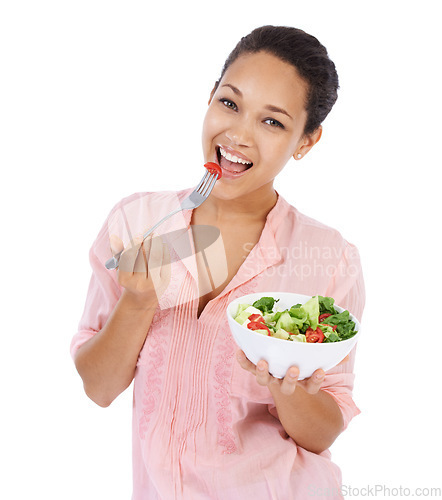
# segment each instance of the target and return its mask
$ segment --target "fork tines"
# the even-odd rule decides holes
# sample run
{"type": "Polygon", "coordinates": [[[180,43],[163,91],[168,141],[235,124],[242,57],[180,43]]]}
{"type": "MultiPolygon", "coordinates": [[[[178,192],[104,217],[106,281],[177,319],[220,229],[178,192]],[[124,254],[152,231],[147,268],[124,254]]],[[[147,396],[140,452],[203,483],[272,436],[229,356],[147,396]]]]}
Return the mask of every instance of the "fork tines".
{"type": "Polygon", "coordinates": [[[209,194],[213,187],[219,175],[215,172],[211,173],[207,171],[203,178],[199,184],[196,189],[202,196],[205,196],[209,194]]]}
{"type": "Polygon", "coordinates": [[[209,171],[207,170],[205,173],[205,174],[198,185],[195,189],[198,191],[199,191],[203,184],[205,184],[208,177],[211,175],[209,171]]]}

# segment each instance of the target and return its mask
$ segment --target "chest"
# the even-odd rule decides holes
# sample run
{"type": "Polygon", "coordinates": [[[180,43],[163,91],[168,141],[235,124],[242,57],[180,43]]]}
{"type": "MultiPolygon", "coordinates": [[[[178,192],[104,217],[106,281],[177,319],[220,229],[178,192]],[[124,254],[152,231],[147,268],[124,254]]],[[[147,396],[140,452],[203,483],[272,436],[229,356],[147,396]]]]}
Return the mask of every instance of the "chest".
{"type": "MultiPolygon", "coordinates": [[[[198,311],[198,318],[201,314],[208,302],[218,296],[226,287],[230,283],[246,260],[251,251],[258,242],[265,224],[262,223],[258,224],[241,226],[235,225],[218,226],[220,231],[220,237],[211,248],[206,252],[197,252],[196,258],[198,273],[198,281],[200,293],[198,311]]],[[[194,239],[198,240],[198,233],[194,234],[194,239]]],[[[195,240],[195,246],[198,247],[199,243],[195,240]]]]}

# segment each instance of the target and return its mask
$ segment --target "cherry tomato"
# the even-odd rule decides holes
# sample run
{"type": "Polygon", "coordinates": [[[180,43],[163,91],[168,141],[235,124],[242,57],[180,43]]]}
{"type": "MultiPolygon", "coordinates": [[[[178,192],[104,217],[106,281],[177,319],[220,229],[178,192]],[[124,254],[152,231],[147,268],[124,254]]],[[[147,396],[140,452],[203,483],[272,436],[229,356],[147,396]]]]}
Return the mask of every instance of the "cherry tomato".
{"type": "Polygon", "coordinates": [[[204,165],[204,167],[211,173],[216,173],[218,174],[218,178],[219,180],[222,176],[222,174],[221,167],[217,164],[213,162],[209,162],[204,165]]]}
{"type": "Polygon", "coordinates": [[[318,321],[320,323],[326,318],[332,315],[329,313],[324,313],[319,316],[318,321]]]}
{"type": "Polygon", "coordinates": [[[267,331],[269,337],[271,334],[270,329],[264,324],[260,322],[254,321],[255,322],[250,322],[247,324],[247,328],[253,330],[263,330],[263,329],[267,331]]]}
{"type": "Polygon", "coordinates": [[[328,326],[332,328],[334,332],[337,328],[337,325],[330,325],[325,323],[321,323],[321,325],[326,326],[328,326]]]}
{"type": "Polygon", "coordinates": [[[306,331],[305,333],[306,337],[306,341],[309,343],[322,343],[325,337],[322,331],[319,326],[314,330],[309,327],[306,331]]]}
{"type": "Polygon", "coordinates": [[[260,314],[253,314],[248,317],[249,321],[254,322],[260,322],[265,323],[265,321],[262,315],[260,314]]]}

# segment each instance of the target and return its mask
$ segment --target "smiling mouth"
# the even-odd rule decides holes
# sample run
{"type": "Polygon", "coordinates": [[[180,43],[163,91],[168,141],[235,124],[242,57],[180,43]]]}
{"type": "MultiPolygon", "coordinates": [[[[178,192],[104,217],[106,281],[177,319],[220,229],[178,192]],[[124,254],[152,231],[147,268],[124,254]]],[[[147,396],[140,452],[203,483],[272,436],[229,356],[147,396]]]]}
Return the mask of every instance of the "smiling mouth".
{"type": "Polygon", "coordinates": [[[246,160],[235,155],[225,150],[222,146],[218,146],[216,150],[218,162],[221,167],[225,170],[234,174],[244,173],[243,172],[249,169],[253,166],[253,162],[246,160]]]}

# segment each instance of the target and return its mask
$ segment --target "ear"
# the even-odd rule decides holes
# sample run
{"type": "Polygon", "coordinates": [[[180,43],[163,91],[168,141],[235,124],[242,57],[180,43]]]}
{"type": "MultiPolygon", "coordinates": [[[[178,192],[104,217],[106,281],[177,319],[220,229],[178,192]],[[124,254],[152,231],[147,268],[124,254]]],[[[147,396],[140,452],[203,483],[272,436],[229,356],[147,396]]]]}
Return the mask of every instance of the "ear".
{"type": "Polygon", "coordinates": [[[322,126],[320,125],[315,131],[310,134],[303,136],[300,141],[293,156],[296,161],[304,157],[310,150],[320,139],[322,135],[322,126]]]}
{"type": "Polygon", "coordinates": [[[210,94],[209,101],[208,100],[208,104],[209,106],[217,89],[219,85],[219,81],[216,81],[214,86],[210,94]]]}

